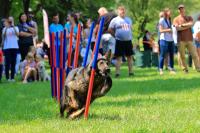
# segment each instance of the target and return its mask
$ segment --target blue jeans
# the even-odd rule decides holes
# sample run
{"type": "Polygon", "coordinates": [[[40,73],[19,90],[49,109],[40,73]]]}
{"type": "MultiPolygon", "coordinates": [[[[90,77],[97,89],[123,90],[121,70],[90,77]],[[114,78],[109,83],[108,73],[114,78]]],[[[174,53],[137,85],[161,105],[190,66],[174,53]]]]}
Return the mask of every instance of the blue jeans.
{"type": "Polygon", "coordinates": [[[165,56],[166,58],[167,52],[169,55],[169,63],[170,69],[173,69],[174,67],[174,42],[169,42],[164,40],[160,40],[160,52],[159,65],[159,69],[163,69],[164,61],[165,56]]]}

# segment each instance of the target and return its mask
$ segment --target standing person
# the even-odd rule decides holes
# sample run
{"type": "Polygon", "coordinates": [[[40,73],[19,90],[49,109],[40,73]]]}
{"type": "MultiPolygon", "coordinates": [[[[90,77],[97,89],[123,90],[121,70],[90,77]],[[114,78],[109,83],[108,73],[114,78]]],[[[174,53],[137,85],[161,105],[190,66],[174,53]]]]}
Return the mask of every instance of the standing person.
{"type": "MultiPolygon", "coordinates": [[[[83,25],[83,37],[86,44],[88,43],[88,39],[90,34],[90,29],[92,24],[92,20],[90,18],[88,19],[87,20],[83,25]]],[[[95,38],[94,31],[91,39],[91,50],[93,50],[95,43],[95,38]]]]}
{"type": "Polygon", "coordinates": [[[36,32],[34,36],[33,37],[33,42],[35,47],[36,47],[36,43],[38,39],[38,26],[36,21],[34,21],[34,16],[35,16],[33,12],[31,12],[33,11],[29,9],[28,16],[28,20],[31,25],[35,28],[36,32]]]}
{"type": "Polygon", "coordinates": [[[0,47],[0,81],[1,83],[3,69],[3,52],[1,46],[0,47]]]}
{"type": "Polygon", "coordinates": [[[110,23],[113,18],[117,17],[117,15],[116,14],[112,12],[108,12],[106,8],[105,7],[101,7],[101,9],[100,7],[98,11],[99,17],[99,19],[95,28],[95,32],[97,33],[99,31],[97,31],[99,26],[101,17],[104,17],[105,18],[105,22],[104,24],[102,36],[101,40],[101,44],[103,49],[103,55],[105,55],[108,60],[111,61],[112,57],[113,58],[115,51],[115,38],[111,35],[113,34],[109,33],[108,28],[110,23]],[[110,50],[111,52],[110,58],[108,58],[109,56],[110,50]]]}
{"type": "Polygon", "coordinates": [[[50,33],[54,32],[54,33],[63,31],[64,29],[62,25],[60,24],[59,23],[60,19],[59,21],[59,14],[58,13],[54,13],[52,19],[52,24],[51,24],[49,29],[50,33]]]}
{"type": "Polygon", "coordinates": [[[9,81],[13,81],[14,83],[15,68],[17,55],[18,47],[19,49],[18,42],[19,30],[17,26],[12,25],[12,21],[9,21],[7,18],[5,24],[5,26],[2,33],[3,35],[3,47],[5,58],[5,69],[6,79],[9,81]],[[9,70],[11,70],[11,76],[9,76],[9,70]]]}
{"type": "Polygon", "coordinates": [[[144,67],[151,67],[152,57],[152,49],[153,45],[151,41],[151,35],[149,31],[147,30],[146,30],[143,38],[143,42],[144,54],[144,67]]]}
{"type": "Polygon", "coordinates": [[[19,22],[18,26],[19,30],[19,48],[21,55],[22,60],[24,60],[29,50],[29,47],[32,46],[33,46],[33,37],[36,33],[36,30],[32,24],[28,22],[30,21],[27,20],[27,15],[25,13],[21,13],[19,16],[19,22]]]}
{"type": "Polygon", "coordinates": [[[128,62],[129,76],[133,76],[134,74],[132,69],[133,65],[133,60],[132,56],[133,54],[132,37],[132,20],[128,17],[126,17],[125,7],[123,6],[119,6],[117,10],[118,12],[118,16],[112,19],[109,26],[109,30],[112,35],[115,36],[116,41],[115,54],[117,60],[116,65],[116,75],[114,76],[119,77],[120,75],[120,69],[122,58],[122,57],[124,54],[127,58],[128,62]]]}
{"type": "Polygon", "coordinates": [[[194,25],[193,28],[194,31],[193,36],[195,43],[196,50],[197,52],[199,62],[200,60],[200,15],[199,15],[197,20],[194,25]]]}
{"type": "MultiPolygon", "coordinates": [[[[76,14],[70,14],[69,17],[69,22],[66,23],[65,26],[64,26],[67,31],[68,34],[67,35],[68,40],[70,37],[71,27],[73,27],[73,50],[75,48],[76,42],[76,37],[78,30],[78,22],[79,24],[76,14]]],[[[69,40],[68,41],[69,43],[69,40]]]]}
{"type": "Polygon", "coordinates": [[[198,72],[200,72],[200,66],[197,54],[195,48],[192,43],[193,39],[191,28],[193,25],[193,20],[191,16],[187,16],[185,13],[185,11],[184,4],[183,6],[182,4],[178,6],[179,13],[179,17],[178,15],[174,20],[173,23],[177,29],[178,31],[178,50],[180,55],[181,63],[182,68],[185,73],[188,73],[188,69],[187,65],[185,61],[185,48],[187,48],[189,53],[192,55],[192,58],[194,62],[195,67],[198,72]]]}
{"type": "Polygon", "coordinates": [[[160,21],[159,25],[160,37],[160,52],[159,65],[159,69],[160,75],[163,75],[163,70],[164,60],[166,56],[169,56],[169,69],[171,74],[175,74],[174,67],[174,45],[172,31],[171,16],[171,12],[169,8],[165,8],[167,9],[164,9],[164,18],[160,21]]]}

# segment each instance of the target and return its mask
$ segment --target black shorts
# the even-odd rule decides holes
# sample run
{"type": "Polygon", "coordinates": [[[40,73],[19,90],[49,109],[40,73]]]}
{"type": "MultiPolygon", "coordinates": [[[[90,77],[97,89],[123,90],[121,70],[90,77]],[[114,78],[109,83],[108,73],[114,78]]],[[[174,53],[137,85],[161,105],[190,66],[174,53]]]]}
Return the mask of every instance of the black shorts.
{"type": "Polygon", "coordinates": [[[116,40],[115,55],[117,57],[125,55],[125,56],[129,56],[133,55],[133,50],[132,41],[131,40],[129,41],[124,41],[116,40]]]}

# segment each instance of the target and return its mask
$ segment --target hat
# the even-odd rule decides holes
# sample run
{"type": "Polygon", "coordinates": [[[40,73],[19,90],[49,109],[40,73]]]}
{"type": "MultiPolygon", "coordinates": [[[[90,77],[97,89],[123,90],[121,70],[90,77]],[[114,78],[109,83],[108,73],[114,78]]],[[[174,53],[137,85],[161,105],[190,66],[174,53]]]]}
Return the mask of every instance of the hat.
{"type": "Polygon", "coordinates": [[[182,4],[181,4],[177,7],[179,8],[177,9],[184,8],[184,5],[182,4]]]}

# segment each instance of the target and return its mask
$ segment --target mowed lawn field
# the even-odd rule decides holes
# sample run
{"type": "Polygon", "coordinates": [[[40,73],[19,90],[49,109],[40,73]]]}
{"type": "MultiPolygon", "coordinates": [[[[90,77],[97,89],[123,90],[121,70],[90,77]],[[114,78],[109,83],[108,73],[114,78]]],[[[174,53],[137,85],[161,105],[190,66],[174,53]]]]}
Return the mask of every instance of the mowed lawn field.
{"type": "Polygon", "coordinates": [[[0,84],[0,133],[57,133],[61,132],[70,133],[82,133],[89,132],[93,133],[97,132],[102,133],[106,133],[111,132],[116,133],[131,132],[147,133],[162,132],[166,133],[181,132],[185,133],[186,132],[196,133],[200,132],[200,73],[198,73],[194,70],[190,69],[189,74],[184,74],[179,69],[176,75],[171,75],[166,71],[163,76],[159,75],[155,68],[135,68],[135,77],[128,77],[127,67],[123,66],[122,69],[122,73],[120,78],[114,78],[114,71],[112,71],[113,75],[113,86],[110,92],[104,97],[98,99],[90,106],[89,119],[85,120],[82,118],[75,120],[61,119],[59,116],[59,106],[56,101],[51,98],[50,83],[48,82],[42,83],[40,82],[24,84],[20,82],[12,83],[6,83],[4,82],[0,84]]]}

